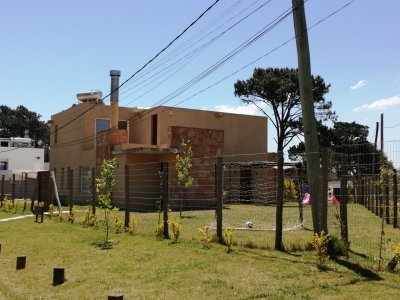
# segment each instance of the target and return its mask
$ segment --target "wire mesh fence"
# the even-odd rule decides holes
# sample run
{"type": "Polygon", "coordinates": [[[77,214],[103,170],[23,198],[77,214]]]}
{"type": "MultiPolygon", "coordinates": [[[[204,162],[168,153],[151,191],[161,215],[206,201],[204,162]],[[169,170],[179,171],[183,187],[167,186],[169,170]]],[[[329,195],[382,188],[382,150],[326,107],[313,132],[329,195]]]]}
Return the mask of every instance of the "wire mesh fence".
{"type": "MultiPolygon", "coordinates": [[[[154,229],[157,223],[167,224],[168,219],[179,218],[184,224],[185,232],[183,236],[189,239],[198,239],[198,228],[206,226],[217,230],[219,217],[222,228],[234,228],[237,243],[253,247],[273,248],[277,221],[277,191],[278,187],[276,154],[262,154],[229,156],[193,159],[190,175],[193,179],[192,184],[186,187],[180,186],[177,179],[178,175],[175,161],[162,162],[158,161],[120,165],[115,170],[116,183],[112,192],[113,204],[124,211],[119,214],[125,214],[125,226],[130,219],[135,218],[139,221],[137,229],[139,234],[154,235],[154,229]],[[221,210],[219,215],[219,203],[221,203],[221,210]]],[[[352,252],[372,258],[391,259],[391,245],[399,242],[398,225],[398,183],[397,176],[399,163],[396,159],[400,143],[392,143],[390,148],[395,154],[379,151],[369,144],[337,147],[329,152],[327,157],[322,157],[322,163],[326,165],[326,174],[318,174],[327,190],[325,196],[328,232],[341,238],[346,234],[352,252]]],[[[283,243],[288,250],[305,249],[313,234],[313,222],[310,202],[312,195],[307,200],[307,176],[304,162],[286,162],[284,168],[283,243]]],[[[96,205],[95,177],[99,175],[99,168],[84,166],[73,169],[68,167],[54,170],[56,186],[52,185],[51,176],[45,180],[48,186],[44,188],[54,194],[56,187],[63,205],[96,205]]],[[[2,180],[1,196],[39,198],[38,178],[17,176],[13,179],[2,180]]],[[[300,152],[296,157],[305,157],[300,152]]]]}

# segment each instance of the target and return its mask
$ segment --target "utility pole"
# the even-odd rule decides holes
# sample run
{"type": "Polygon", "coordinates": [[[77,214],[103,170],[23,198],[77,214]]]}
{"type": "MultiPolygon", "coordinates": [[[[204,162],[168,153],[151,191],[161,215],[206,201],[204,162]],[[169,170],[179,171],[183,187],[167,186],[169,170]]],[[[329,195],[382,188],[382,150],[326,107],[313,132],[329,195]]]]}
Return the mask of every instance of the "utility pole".
{"type": "Polygon", "coordinates": [[[319,234],[322,230],[327,232],[327,220],[322,216],[326,215],[323,211],[324,206],[323,203],[326,199],[322,196],[328,192],[322,192],[321,178],[319,144],[318,144],[312,87],[311,67],[307,29],[304,6],[304,0],[292,0],[294,25],[296,37],[297,52],[298,60],[298,68],[301,103],[303,121],[305,145],[305,154],[307,165],[307,176],[310,189],[312,215],[314,232],[319,234]]]}
{"type": "Polygon", "coordinates": [[[380,138],[381,146],[382,153],[383,155],[384,147],[384,114],[382,113],[380,117],[381,117],[381,122],[380,120],[381,126],[380,124],[381,128],[380,126],[381,132],[380,138]]]}

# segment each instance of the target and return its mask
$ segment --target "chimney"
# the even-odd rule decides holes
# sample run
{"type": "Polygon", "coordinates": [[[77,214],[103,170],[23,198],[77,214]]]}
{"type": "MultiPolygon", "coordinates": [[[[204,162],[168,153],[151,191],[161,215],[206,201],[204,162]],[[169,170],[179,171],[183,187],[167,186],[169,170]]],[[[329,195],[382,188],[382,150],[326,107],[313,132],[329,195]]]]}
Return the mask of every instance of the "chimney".
{"type": "Polygon", "coordinates": [[[119,118],[118,113],[119,108],[118,104],[119,98],[119,78],[121,74],[122,73],[118,70],[110,70],[111,82],[111,89],[110,93],[111,93],[110,99],[111,105],[111,128],[117,129],[118,127],[118,122],[119,118]]]}

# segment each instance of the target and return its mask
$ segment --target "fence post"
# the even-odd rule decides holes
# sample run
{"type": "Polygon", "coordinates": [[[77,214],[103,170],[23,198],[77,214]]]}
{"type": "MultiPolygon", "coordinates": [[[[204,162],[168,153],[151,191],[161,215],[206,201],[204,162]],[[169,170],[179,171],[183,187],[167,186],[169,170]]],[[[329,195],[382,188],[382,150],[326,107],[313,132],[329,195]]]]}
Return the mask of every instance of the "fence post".
{"type": "Polygon", "coordinates": [[[15,174],[12,174],[12,184],[11,199],[14,204],[15,194],[15,174]]]}
{"type": "Polygon", "coordinates": [[[91,182],[91,196],[92,212],[93,216],[96,212],[96,180],[95,182],[96,176],[95,167],[93,167],[91,173],[92,171],[91,182]]]}
{"type": "Polygon", "coordinates": [[[222,170],[223,172],[222,165],[222,157],[218,155],[217,159],[216,172],[216,193],[217,191],[216,200],[216,216],[217,230],[217,234],[218,242],[220,243],[224,243],[224,241],[222,231],[222,227],[223,221],[222,223],[223,213],[222,214],[223,206],[223,192],[222,183],[223,177],[222,170]]]}
{"type": "Polygon", "coordinates": [[[325,147],[321,149],[322,155],[322,187],[322,192],[323,190],[322,197],[322,213],[321,217],[322,217],[320,221],[322,226],[321,229],[328,233],[327,219],[328,205],[328,192],[329,162],[329,155],[330,153],[329,148],[325,147]]]}
{"type": "Polygon", "coordinates": [[[73,208],[73,199],[72,201],[73,195],[73,169],[69,169],[68,177],[69,199],[69,208],[70,214],[73,208]]]}
{"type": "Polygon", "coordinates": [[[389,184],[389,173],[385,174],[385,184],[384,188],[385,206],[385,214],[386,224],[390,224],[390,209],[389,184]]]}
{"type": "Polygon", "coordinates": [[[379,216],[379,175],[376,179],[375,177],[374,186],[374,191],[375,207],[375,215],[378,216],[379,216]]]}
{"type": "Polygon", "coordinates": [[[4,189],[5,187],[5,175],[2,175],[1,178],[1,197],[0,202],[1,204],[3,200],[5,195],[4,189]]]}
{"type": "Polygon", "coordinates": [[[162,162],[161,164],[162,178],[162,199],[163,219],[163,231],[164,237],[168,239],[169,238],[168,221],[168,211],[169,195],[168,190],[169,192],[168,183],[168,162],[162,162]]]}
{"type": "Polygon", "coordinates": [[[393,171],[393,227],[396,228],[397,228],[398,224],[398,188],[397,175],[397,171],[395,168],[393,171]]]}
{"type": "Polygon", "coordinates": [[[345,243],[346,251],[348,250],[349,241],[348,240],[348,216],[347,212],[348,192],[347,188],[348,174],[347,176],[348,169],[347,171],[348,165],[348,158],[346,154],[346,157],[343,157],[343,161],[342,165],[346,166],[345,167],[344,170],[341,170],[341,189],[340,195],[341,193],[340,215],[341,233],[341,237],[344,243],[345,243]]]}
{"type": "Polygon", "coordinates": [[[28,177],[28,173],[25,173],[24,176],[24,199],[27,199],[27,189],[28,177]]]}
{"type": "Polygon", "coordinates": [[[129,227],[130,219],[129,201],[130,193],[129,185],[130,181],[129,172],[129,165],[126,164],[125,167],[125,227],[129,227]]]}

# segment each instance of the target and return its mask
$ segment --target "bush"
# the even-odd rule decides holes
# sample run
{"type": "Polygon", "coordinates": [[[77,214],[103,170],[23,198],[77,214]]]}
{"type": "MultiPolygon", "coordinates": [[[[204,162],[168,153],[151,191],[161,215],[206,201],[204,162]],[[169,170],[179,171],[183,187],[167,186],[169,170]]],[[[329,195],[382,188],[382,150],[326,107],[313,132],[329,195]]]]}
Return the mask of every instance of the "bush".
{"type": "Polygon", "coordinates": [[[343,256],[347,255],[347,253],[345,245],[343,241],[336,236],[332,235],[328,241],[327,246],[327,255],[328,253],[329,257],[334,258],[338,256],[343,256]]]}

